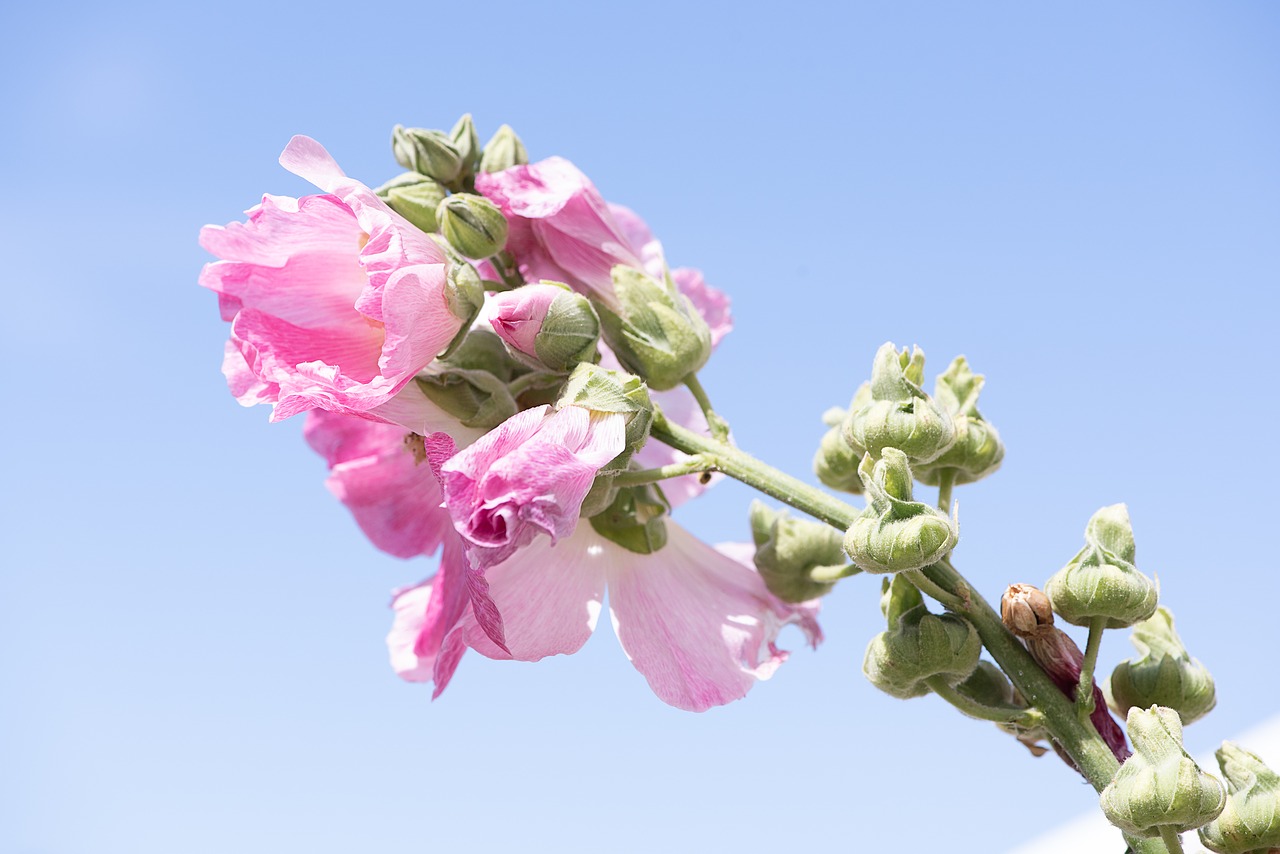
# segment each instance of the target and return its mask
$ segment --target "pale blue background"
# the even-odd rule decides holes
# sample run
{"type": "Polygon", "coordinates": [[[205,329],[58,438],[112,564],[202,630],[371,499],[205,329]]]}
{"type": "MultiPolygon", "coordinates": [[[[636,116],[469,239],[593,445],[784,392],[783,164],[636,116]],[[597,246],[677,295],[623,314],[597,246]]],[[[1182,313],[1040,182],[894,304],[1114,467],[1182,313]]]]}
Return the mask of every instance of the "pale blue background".
{"type": "MultiPolygon", "coordinates": [[[[394,678],[384,659],[387,591],[430,570],[375,553],[323,486],[324,466],[299,440],[300,419],[276,426],[230,399],[218,370],[224,333],[212,295],[197,288],[199,225],[235,219],[262,194],[309,191],[274,161],[292,133],[315,135],[350,173],[376,185],[396,171],[387,140],[393,122],[445,127],[470,109],[486,137],[504,120],[517,127],[535,158],[557,153],[575,160],[608,196],[646,215],[676,264],[696,265],[733,296],[738,325],[703,377],[742,445],[805,477],[825,407],[846,402],[884,339],[924,346],[932,376],[960,351],[991,378],[982,406],[1008,442],[1005,470],[958,493],[964,534],[954,560],[993,598],[1010,581],[1042,582],[1077,550],[1085,520],[1102,503],[1130,502],[1143,570],[1158,574],[1187,643],[1218,677],[1220,708],[1186,734],[1197,751],[1280,711],[1275,642],[1280,412],[1275,389],[1280,241],[1280,6],[1269,2],[1161,3],[567,4],[493,3],[4,5],[0,65],[4,309],[0,313],[7,433],[0,598],[0,853],[25,854],[192,854],[387,851],[895,851],[950,838],[946,851],[1000,851],[1092,806],[1091,790],[1051,757],[1034,760],[1012,740],[927,698],[901,703],[875,692],[858,673],[863,647],[880,626],[876,580],[854,578],[826,601],[827,644],[815,655],[788,632],[794,659],[745,701],[699,716],[664,707],[625,660],[606,625],[579,655],[526,666],[468,657],[441,701],[394,678]]],[[[747,490],[728,483],[681,515],[711,541],[744,538],[747,490]]],[[[1104,641],[1104,671],[1130,651],[1120,631],[1104,641]]]]}

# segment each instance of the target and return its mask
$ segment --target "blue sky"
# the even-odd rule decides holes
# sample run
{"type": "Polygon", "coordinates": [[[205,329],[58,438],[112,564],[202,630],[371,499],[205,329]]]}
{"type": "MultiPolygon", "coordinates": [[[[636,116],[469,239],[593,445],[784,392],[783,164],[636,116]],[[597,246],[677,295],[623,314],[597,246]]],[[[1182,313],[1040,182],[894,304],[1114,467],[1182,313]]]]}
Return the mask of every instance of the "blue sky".
{"type": "MultiPolygon", "coordinates": [[[[294,132],[319,138],[349,173],[375,185],[398,171],[387,143],[393,123],[444,127],[471,110],[485,135],[509,121],[536,158],[560,153],[649,221],[675,264],[697,266],[733,297],[737,325],[702,377],[743,447],[805,477],[825,407],[847,403],[883,340],[923,346],[933,376],[958,352],[989,377],[982,408],[1008,445],[1004,469],[958,494],[963,532],[954,562],[992,598],[1010,581],[1041,583],[1077,550],[1087,517],[1102,504],[1129,502],[1143,570],[1158,575],[1185,642],[1218,678],[1219,709],[1186,731],[1196,752],[1279,713],[1271,623],[1280,592],[1276,553],[1277,287],[1280,283],[1280,10],[1272,3],[600,4],[228,4],[179,9],[171,4],[9,4],[1,13],[2,156],[11,203],[0,211],[8,311],[0,313],[12,453],[3,487],[0,617],[0,850],[17,854],[416,851],[843,851],[946,839],[961,853],[1008,849],[1094,803],[1079,778],[930,697],[903,703],[877,693],[858,672],[864,646],[880,626],[875,581],[847,581],[825,603],[826,644],[815,654],[787,636],[793,659],[744,701],[698,716],[657,702],[604,627],[580,654],[527,666],[468,657],[442,699],[397,681],[384,661],[388,589],[426,576],[431,565],[377,554],[323,487],[324,465],[301,443],[298,421],[275,425],[230,399],[218,369],[224,335],[212,295],[197,288],[200,225],[235,220],[264,193],[308,193],[275,159],[294,132]]],[[[680,516],[709,541],[745,539],[748,489],[725,483],[680,516]]],[[[1103,672],[1131,652],[1123,631],[1103,641],[1103,672]]]]}

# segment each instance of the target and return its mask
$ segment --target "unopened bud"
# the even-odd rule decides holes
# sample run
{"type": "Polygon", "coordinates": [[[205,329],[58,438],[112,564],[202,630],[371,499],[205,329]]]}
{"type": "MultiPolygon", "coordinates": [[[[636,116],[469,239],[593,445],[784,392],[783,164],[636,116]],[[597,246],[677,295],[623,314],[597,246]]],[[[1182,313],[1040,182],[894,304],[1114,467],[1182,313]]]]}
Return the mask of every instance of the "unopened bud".
{"type": "Polygon", "coordinates": [[[957,435],[955,443],[936,460],[914,468],[917,479],[928,485],[938,485],[942,469],[954,470],[954,484],[972,483],[997,470],[1004,457],[1004,447],[995,428],[984,419],[977,409],[978,396],[985,382],[985,378],[972,372],[963,356],[955,358],[949,367],[936,381],[934,398],[953,418],[957,435]]]}
{"type": "Polygon", "coordinates": [[[1103,508],[1094,515],[1086,529],[1086,546],[1061,570],[1049,579],[1044,589],[1058,615],[1072,624],[1087,626],[1096,618],[1106,618],[1106,628],[1122,628],[1149,618],[1157,608],[1158,592],[1155,583],[1138,571],[1132,562],[1134,553],[1132,531],[1126,506],[1119,504],[1103,508]]]}
{"type": "Polygon", "coordinates": [[[566,372],[580,362],[594,362],[598,357],[599,320],[588,299],[557,283],[543,282],[496,294],[490,301],[490,321],[496,332],[512,349],[534,359],[554,371],[566,372]]]}
{"type": "Polygon", "coordinates": [[[1253,754],[1230,742],[1224,742],[1215,755],[1226,782],[1228,794],[1226,806],[1217,818],[1199,829],[1199,837],[1205,847],[1218,854],[1262,854],[1268,850],[1280,848],[1280,776],[1253,754]]]}
{"type": "Polygon", "coordinates": [[[1152,617],[1134,626],[1131,639],[1141,657],[1120,663],[1113,672],[1110,681],[1111,699],[1118,712],[1125,715],[1130,708],[1159,705],[1176,710],[1185,726],[1207,714],[1217,704],[1213,678],[1205,667],[1189,655],[1174,629],[1172,613],[1166,608],[1159,606],[1152,617]]]}
{"type": "Polygon", "coordinates": [[[956,690],[978,703],[988,707],[997,707],[1015,705],[1014,689],[1008,678],[1000,668],[991,662],[984,660],[980,660],[977,667],[969,677],[955,686],[956,690]]]}
{"type": "Polygon", "coordinates": [[[508,232],[508,224],[500,209],[483,196],[459,192],[444,199],[437,208],[436,217],[442,234],[459,253],[468,258],[487,258],[502,250],[506,243],[508,232]]]}
{"type": "Polygon", "coordinates": [[[886,343],[877,351],[872,373],[870,402],[850,414],[844,425],[846,442],[878,458],[885,448],[892,447],[902,451],[913,465],[932,461],[949,449],[957,438],[952,416],[921,389],[918,378],[923,373],[924,357],[920,350],[898,352],[892,343],[886,343]]]}
{"type": "Polygon", "coordinates": [[[477,132],[471,114],[467,113],[462,116],[451,130],[449,137],[459,155],[462,165],[459,175],[459,179],[464,181],[474,175],[481,153],[477,132]]]}
{"type": "Polygon", "coordinates": [[[890,630],[896,628],[901,617],[915,608],[925,606],[920,590],[899,574],[882,579],[882,591],[880,605],[882,613],[890,630]]]}
{"type": "Polygon", "coordinates": [[[859,387],[847,411],[836,407],[823,414],[823,421],[829,428],[821,441],[813,461],[814,472],[822,483],[831,488],[855,494],[862,494],[863,486],[858,470],[865,451],[849,443],[844,425],[850,415],[869,403],[871,399],[870,383],[866,382],[859,387]]]}
{"type": "Polygon", "coordinates": [[[1101,792],[1100,801],[1103,812],[1111,823],[1129,834],[1140,837],[1156,837],[1166,828],[1181,833],[1206,825],[1222,812],[1226,802],[1226,792],[1218,779],[1202,771],[1183,748],[1182,725],[1176,711],[1153,705],[1149,710],[1131,709],[1127,719],[1127,732],[1134,745],[1134,754],[1124,762],[1109,785],[1101,792]]]}
{"type": "Polygon", "coordinates": [[[633,552],[640,554],[650,554],[663,548],[668,540],[664,518],[671,509],[659,490],[650,485],[623,487],[618,490],[613,501],[606,510],[591,517],[590,522],[594,530],[607,539],[633,552]]]}
{"type": "Polygon", "coordinates": [[[437,229],[436,209],[448,192],[435,180],[415,172],[406,172],[378,187],[374,192],[393,210],[422,231],[430,233],[437,229]]]}
{"type": "Polygon", "coordinates": [[[981,651],[981,642],[976,631],[966,620],[954,614],[936,615],[928,613],[922,605],[902,615],[896,627],[873,637],[864,657],[863,673],[873,685],[891,695],[903,699],[922,696],[930,691],[926,680],[940,676],[948,685],[954,685],[970,676],[977,666],[981,651]]]}
{"type": "Polygon", "coordinates": [[[599,306],[603,335],[624,368],[643,377],[652,389],[661,391],[676,387],[705,364],[711,353],[711,334],[706,322],[688,298],[679,293],[668,276],[661,282],[640,271],[623,265],[615,265],[611,272],[616,309],[599,306]]]}
{"type": "Polygon", "coordinates": [[[1054,629],[1054,619],[1051,605],[1047,596],[1035,586],[1024,584],[1013,584],[1008,587],[1001,600],[1001,614],[1004,625],[1016,636],[1023,639],[1041,636],[1054,629]]]}
{"type": "Polygon", "coordinates": [[[949,553],[958,540],[958,527],[955,518],[949,518],[930,505],[912,500],[910,468],[905,454],[895,448],[883,448],[881,460],[872,463],[870,455],[863,460],[861,472],[868,499],[867,507],[848,530],[844,540],[845,551],[859,568],[870,573],[897,572],[923,568],[939,561],[949,553]]]}
{"type": "Polygon", "coordinates": [[[441,131],[416,128],[406,128],[397,124],[393,131],[392,141],[393,153],[398,163],[405,168],[431,178],[450,187],[459,177],[462,170],[462,157],[453,142],[441,131]]]}
{"type": "Polygon", "coordinates": [[[509,125],[503,124],[484,147],[479,166],[480,172],[499,172],[517,165],[524,165],[528,163],[528,156],[524,146],[519,137],[509,125]]]}
{"type": "Polygon", "coordinates": [[[786,602],[805,602],[827,594],[832,588],[834,583],[817,581],[813,576],[814,570],[835,570],[845,564],[840,535],[827,525],[792,517],[784,510],[773,510],[757,499],[750,506],[750,518],[753,540],[756,546],[754,562],[768,589],[776,596],[786,602]]]}

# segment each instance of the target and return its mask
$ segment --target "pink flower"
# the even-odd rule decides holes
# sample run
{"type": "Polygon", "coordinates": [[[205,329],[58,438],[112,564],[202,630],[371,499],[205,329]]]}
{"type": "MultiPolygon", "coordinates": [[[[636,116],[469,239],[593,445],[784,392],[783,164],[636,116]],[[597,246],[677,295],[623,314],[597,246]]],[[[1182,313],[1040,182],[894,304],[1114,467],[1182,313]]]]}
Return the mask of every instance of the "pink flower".
{"type": "Polygon", "coordinates": [[[500,562],[533,540],[537,532],[549,535],[553,542],[571,534],[576,526],[581,505],[599,470],[623,451],[625,443],[625,421],[619,413],[595,413],[574,405],[555,410],[544,405],[514,415],[464,449],[454,454],[451,446],[442,445],[432,465],[438,465],[445,500],[457,530],[469,543],[473,564],[482,569],[500,562]]]}
{"type": "MultiPolygon", "coordinates": [[[[605,202],[592,182],[569,161],[555,157],[537,163],[476,176],[476,189],[500,207],[510,224],[507,248],[514,254],[527,281],[543,279],[563,282],[613,307],[612,266],[622,264],[646,271],[650,276],[661,277],[665,265],[662,248],[641,218],[626,207],[605,202]]],[[[715,345],[732,329],[728,296],[706,285],[698,269],[676,268],[671,275],[681,291],[691,299],[710,327],[715,345]]]]}
{"type": "Polygon", "coordinates": [[[232,322],[223,368],[233,394],[245,405],[271,403],[273,422],[313,408],[383,417],[378,411],[450,342],[463,323],[446,305],[446,257],[430,238],[390,210],[367,186],[347,177],[318,142],[296,135],[280,156],[281,165],[325,190],[326,194],[296,199],[266,195],[261,204],[249,210],[248,222],[203,228],[200,245],[223,260],[205,265],[199,283],[217,292],[223,318],[232,322]]]}
{"type": "MultiPolygon", "coordinates": [[[[490,593],[506,627],[506,649],[499,648],[471,614],[464,614],[441,647],[454,658],[467,646],[490,658],[535,661],[549,655],[575,653],[594,631],[607,587],[612,621],[623,650],[661,700],[684,710],[702,711],[743,697],[756,681],[768,679],[788,656],[775,645],[778,633],[787,624],[798,624],[815,647],[822,637],[816,621],[816,604],[787,605],[769,593],[754,568],[705,544],[668,520],[669,541],[664,548],[648,556],[627,551],[584,525],[552,551],[548,542],[538,540],[486,571],[490,593]]],[[[398,633],[408,625],[397,615],[398,633]]]]}

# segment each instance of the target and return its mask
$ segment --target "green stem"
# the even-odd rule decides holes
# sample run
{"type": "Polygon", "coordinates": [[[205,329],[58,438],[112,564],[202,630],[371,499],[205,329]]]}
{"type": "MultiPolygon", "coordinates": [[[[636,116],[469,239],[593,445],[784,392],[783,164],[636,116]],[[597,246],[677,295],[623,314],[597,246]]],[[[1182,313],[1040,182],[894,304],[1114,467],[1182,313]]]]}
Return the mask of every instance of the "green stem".
{"type": "Polygon", "coordinates": [[[617,486],[631,486],[647,484],[684,475],[715,471],[715,463],[700,455],[694,455],[683,461],[660,467],[622,472],[614,478],[613,484],[617,486]]]}
{"type": "Polygon", "coordinates": [[[727,442],[730,431],[728,423],[714,411],[708,395],[694,372],[685,377],[684,383],[693,395],[708,422],[712,438],[720,442],[727,442]]]}
{"type": "Polygon", "coordinates": [[[860,513],[859,510],[828,494],[765,464],[737,448],[714,440],[667,420],[660,410],[656,409],[650,435],[670,446],[688,454],[698,454],[714,462],[716,469],[754,488],[812,516],[843,532],[847,530],[860,513]]]}
{"type": "Polygon", "coordinates": [[[922,592],[952,610],[961,611],[965,610],[964,604],[961,598],[951,593],[932,581],[925,573],[923,569],[904,571],[903,575],[922,592]]]}
{"type": "Polygon", "coordinates": [[[858,574],[863,571],[853,563],[842,566],[822,566],[813,568],[809,574],[811,579],[816,582],[833,583],[838,580],[858,574]]]}
{"type": "Polygon", "coordinates": [[[939,483],[938,508],[945,515],[949,516],[951,513],[952,493],[957,471],[953,468],[944,468],[939,471],[939,483]]]}
{"type": "Polygon", "coordinates": [[[932,691],[967,716],[981,720],[1003,723],[1029,725],[1036,715],[1032,710],[1023,707],[1011,706],[989,706],[973,699],[954,689],[940,676],[933,676],[925,680],[932,691]]]}
{"type": "Polygon", "coordinates": [[[1160,834],[1165,846],[1170,854],[1184,854],[1184,850],[1180,840],[1180,834],[1171,826],[1161,826],[1160,834]]]}
{"type": "Polygon", "coordinates": [[[1107,617],[1094,617],[1090,623],[1086,647],[1082,661],[1079,684],[1076,693],[1076,706],[1081,720],[1087,720],[1094,710],[1093,677],[1102,637],[1107,621],[1107,617]]]}
{"type": "Polygon", "coordinates": [[[508,265],[506,258],[503,257],[505,253],[499,252],[488,259],[492,264],[498,273],[507,289],[514,289],[523,286],[525,283],[517,271],[508,265]]]}

